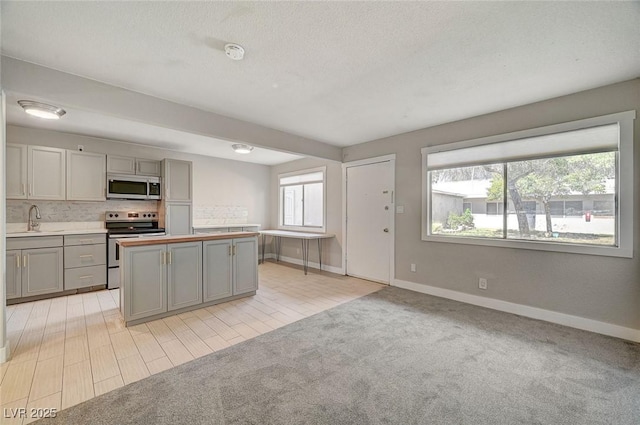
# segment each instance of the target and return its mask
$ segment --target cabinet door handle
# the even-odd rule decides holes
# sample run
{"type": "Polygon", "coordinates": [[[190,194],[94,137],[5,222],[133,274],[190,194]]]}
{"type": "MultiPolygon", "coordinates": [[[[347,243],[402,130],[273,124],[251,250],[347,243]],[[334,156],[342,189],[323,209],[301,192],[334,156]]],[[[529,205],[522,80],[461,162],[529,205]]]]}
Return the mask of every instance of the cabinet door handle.
{"type": "Polygon", "coordinates": [[[27,256],[25,256],[27,255],[23,256],[23,267],[26,268],[27,266],[27,256]]]}
{"type": "Polygon", "coordinates": [[[82,239],[78,242],[83,243],[92,243],[93,241],[93,239],[82,239]]]}
{"type": "Polygon", "coordinates": [[[93,278],[93,275],[83,275],[85,276],[80,276],[79,279],[88,279],[93,278]]]}
{"type": "Polygon", "coordinates": [[[26,195],[26,184],[23,183],[21,186],[22,186],[22,194],[25,195],[26,195]]]}
{"type": "Polygon", "coordinates": [[[93,256],[92,254],[85,254],[83,255],[79,255],[80,258],[94,257],[93,256]]]}
{"type": "Polygon", "coordinates": [[[163,252],[161,252],[161,264],[166,264],[166,254],[163,250],[163,252]]]}
{"type": "Polygon", "coordinates": [[[21,256],[19,255],[16,256],[17,262],[17,268],[21,268],[21,262],[20,264],[21,256]]]}
{"type": "Polygon", "coordinates": [[[29,196],[33,195],[32,194],[32,183],[29,183],[29,196]]]}
{"type": "Polygon", "coordinates": [[[233,249],[233,255],[236,255],[236,247],[234,244],[233,249]]]}
{"type": "Polygon", "coordinates": [[[228,250],[228,255],[231,256],[232,254],[232,247],[233,246],[229,245],[228,250]]]}
{"type": "Polygon", "coordinates": [[[171,265],[172,263],[172,252],[169,251],[168,254],[168,264],[171,265]]]}

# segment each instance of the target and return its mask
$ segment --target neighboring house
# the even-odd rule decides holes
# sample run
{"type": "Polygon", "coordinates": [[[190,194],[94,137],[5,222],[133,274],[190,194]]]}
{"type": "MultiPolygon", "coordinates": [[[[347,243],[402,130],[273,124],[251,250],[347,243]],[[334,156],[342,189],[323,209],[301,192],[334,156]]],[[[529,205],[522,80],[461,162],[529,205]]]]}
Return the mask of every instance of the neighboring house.
{"type": "MultiPolygon", "coordinates": [[[[568,195],[554,197],[550,202],[551,215],[554,231],[567,232],[609,234],[615,234],[615,180],[611,179],[605,183],[605,193],[599,194],[590,194],[572,193],[568,195]]],[[[445,223],[450,212],[461,214],[468,209],[473,213],[475,226],[479,228],[501,229],[502,225],[503,201],[487,200],[487,192],[491,184],[491,179],[433,183],[433,209],[432,222],[445,223]]],[[[533,199],[523,198],[523,206],[528,218],[530,227],[542,231],[546,231],[545,212],[542,202],[533,199]]],[[[518,228],[514,205],[509,199],[507,204],[508,220],[507,227],[514,230],[518,228]]]]}

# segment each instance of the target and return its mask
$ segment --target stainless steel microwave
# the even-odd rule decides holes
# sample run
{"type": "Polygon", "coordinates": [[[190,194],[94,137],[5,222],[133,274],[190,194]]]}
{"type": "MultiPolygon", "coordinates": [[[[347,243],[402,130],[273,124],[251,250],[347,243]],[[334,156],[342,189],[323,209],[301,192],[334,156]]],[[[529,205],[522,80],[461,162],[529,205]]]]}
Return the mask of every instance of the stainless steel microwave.
{"type": "Polygon", "coordinates": [[[157,200],[161,199],[161,195],[160,178],[152,176],[128,175],[107,174],[107,199],[127,199],[150,200],[157,200]]]}

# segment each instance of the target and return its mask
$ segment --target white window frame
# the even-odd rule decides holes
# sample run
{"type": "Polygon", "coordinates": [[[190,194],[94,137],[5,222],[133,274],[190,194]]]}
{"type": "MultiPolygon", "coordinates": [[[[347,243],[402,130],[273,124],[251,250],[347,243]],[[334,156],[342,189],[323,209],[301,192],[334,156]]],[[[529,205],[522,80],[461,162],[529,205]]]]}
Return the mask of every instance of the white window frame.
{"type": "Polygon", "coordinates": [[[306,232],[313,232],[324,233],[326,230],[326,223],[327,219],[326,215],[327,207],[327,201],[326,166],[278,174],[277,180],[278,200],[278,229],[306,232]],[[283,198],[283,192],[280,183],[281,178],[303,175],[320,172],[322,173],[323,193],[323,203],[322,207],[323,211],[323,222],[321,227],[315,226],[301,226],[285,225],[283,221],[284,217],[283,198]]]}
{"type": "Polygon", "coordinates": [[[422,148],[422,240],[427,241],[513,248],[629,258],[633,258],[633,212],[634,208],[633,175],[634,171],[633,154],[634,143],[633,130],[635,110],[618,113],[504,134],[448,144],[422,148]],[[616,199],[618,207],[618,218],[616,232],[618,246],[604,246],[509,239],[496,239],[465,237],[452,237],[431,234],[430,224],[430,182],[428,178],[428,166],[427,162],[429,154],[473,147],[494,143],[504,142],[531,137],[548,135],[610,124],[619,124],[618,160],[616,180],[616,199]]]}

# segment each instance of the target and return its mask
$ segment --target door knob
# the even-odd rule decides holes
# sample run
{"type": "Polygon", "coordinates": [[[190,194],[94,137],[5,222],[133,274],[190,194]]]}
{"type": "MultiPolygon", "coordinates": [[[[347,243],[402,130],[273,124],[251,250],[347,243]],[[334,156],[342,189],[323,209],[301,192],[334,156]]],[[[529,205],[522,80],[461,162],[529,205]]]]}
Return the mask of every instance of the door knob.
{"type": "Polygon", "coordinates": [[[383,231],[387,233],[389,232],[389,229],[388,228],[384,228],[383,231]]]}

